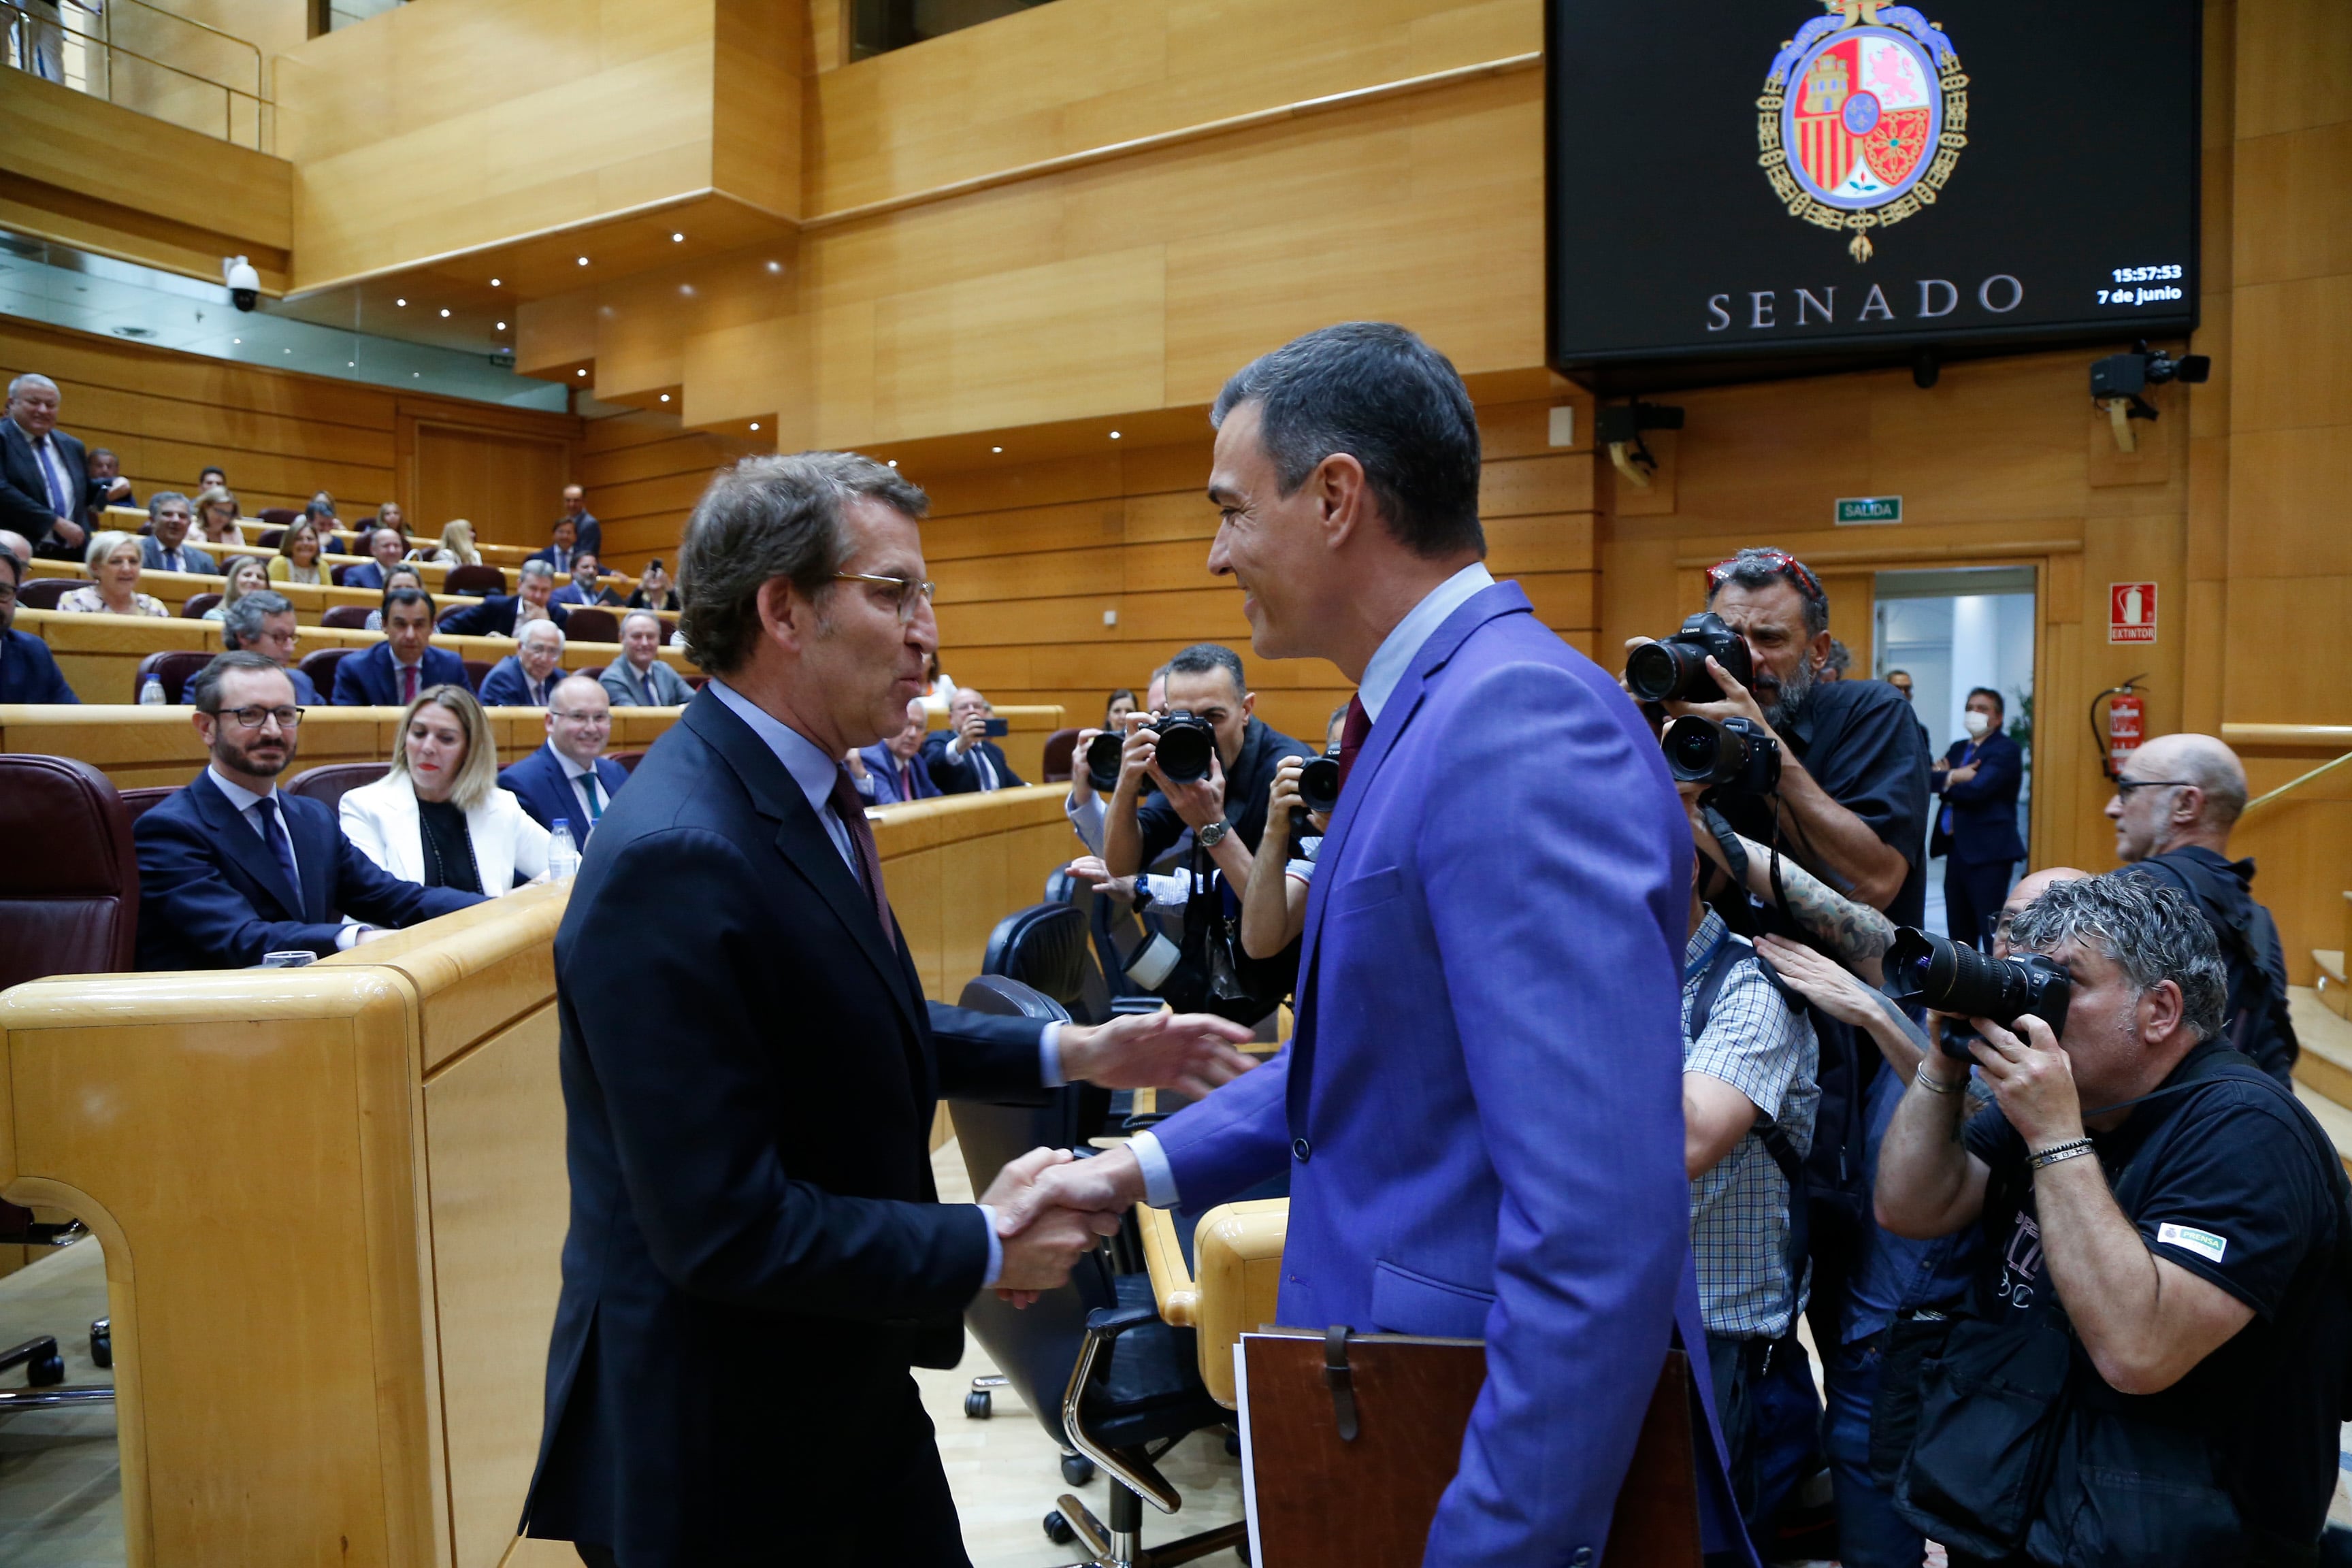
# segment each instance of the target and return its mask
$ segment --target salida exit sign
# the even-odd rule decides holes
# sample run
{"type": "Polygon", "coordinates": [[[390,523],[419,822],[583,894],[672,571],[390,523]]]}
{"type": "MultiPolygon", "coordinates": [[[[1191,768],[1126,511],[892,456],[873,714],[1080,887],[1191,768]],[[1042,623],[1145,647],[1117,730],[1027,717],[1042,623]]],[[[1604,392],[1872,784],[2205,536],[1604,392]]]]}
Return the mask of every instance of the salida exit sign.
{"type": "Polygon", "coordinates": [[[1874,497],[1837,499],[1834,503],[1834,522],[1839,525],[1894,524],[1902,521],[1903,505],[1901,496],[1874,497]]]}

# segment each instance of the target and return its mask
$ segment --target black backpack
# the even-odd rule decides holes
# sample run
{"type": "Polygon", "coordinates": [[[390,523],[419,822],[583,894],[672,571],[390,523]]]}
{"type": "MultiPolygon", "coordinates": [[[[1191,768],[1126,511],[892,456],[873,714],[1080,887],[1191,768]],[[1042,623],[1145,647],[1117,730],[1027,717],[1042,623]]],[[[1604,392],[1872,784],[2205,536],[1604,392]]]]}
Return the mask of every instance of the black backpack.
{"type": "Polygon", "coordinates": [[[2280,939],[2270,912],[2252,897],[2244,879],[2227,865],[2216,866],[2190,854],[2166,854],[2137,862],[2137,869],[2183,891],[2198,904],[2214,933],[2229,976],[2221,1040],[2283,1084],[2292,1085],[2291,1072],[2300,1052],[2284,985],[2280,939]]]}

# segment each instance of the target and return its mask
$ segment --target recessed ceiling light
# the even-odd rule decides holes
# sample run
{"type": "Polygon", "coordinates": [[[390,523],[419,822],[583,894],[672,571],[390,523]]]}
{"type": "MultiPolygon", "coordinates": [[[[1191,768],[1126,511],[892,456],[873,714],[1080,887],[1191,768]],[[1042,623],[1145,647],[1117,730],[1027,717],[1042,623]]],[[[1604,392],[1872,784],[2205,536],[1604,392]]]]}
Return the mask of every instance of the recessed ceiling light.
{"type": "Polygon", "coordinates": [[[758,431],[761,427],[759,423],[755,421],[751,423],[750,429],[754,432],[758,431]]]}
{"type": "Polygon", "coordinates": [[[576,371],[576,375],[580,377],[584,377],[587,374],[584,368],[576,371]]]}
{"type": "Polygon", "coordinates": [[[400,307],[405,308],[406,302],[405,298],[396,298],[395,304],[400,307]]]}
{"type": "Polygon", "coordinates": [[[421,371],[417,372],[412,372],[413,377],[421,378],[421,371]]]}
{"type": "Polygon", "coordinates": [[[446,319],[452,314],[447,308],[442,308],[439,311],[440,318],[446,319]]]}
{"type": "Polygon", "coordinates": [[[772,274],[781,273],[783,268],[779,261],[770,260],[765,264],[767,271],[772,274]]]}
{"type": "Polygon", "coordinates": [[[997,454],[1001,454],[1003,449],[1001,446],[992,446],[992,452],[997,454]]]}
{"type": "Polygon", "coordinates": [[[1121,434],[1118,430],[1114,430],[1109,433],[1109,438],[1113,440],[1118,440],[1121,438],[1121,434]]]}
{"type": "Polygon", "coordinates": [[[659,400],[663,403],[667,403],[671,401],[671,395],[666,393],[659,395],[659,400]]]}
{"type": "Polygon", "coordinates": [[[292,352],[290,348],[288,348],[283,351],[286,354],[290,355],[292,352]]]}
{"type": "Polygon", "coordinates": [[[347,368],[355,368],[355,362],[347,362],[347,368]]]}
{"type": "Polygon", "coordinates": [[[898,459],[888,459],[887,466],[893,468],[897,468],[899,465],[898,459]]]}
{"type": "Polygon", "coordinates": [[[489,280],[489,286],[493,288],[497,288],[501,286],[501,279],[494,278],[489,280]]]}
{"type": "Polygon", "coordinates": [[[499,331],[503,331],[507,330],[507,323],[503,321],[499,321],[496,325],[496,330],[499,331]]]}
{"type": "Polygon", "coordinates": [[[233,338],[233,344],[241,344],[241,338],[233,338]]]}
{"type": "Polygon", "coordinates": [[[583,256],[577,258],[577,264],[582,267],[589,266],[589,258],[583,256]]]}
{"type": "Polygon", "coordinates": [[[679,242],[683,242],[685,237],[682,233],[677,232],[673,232],[670,237],[674,243],[679,242]]]}

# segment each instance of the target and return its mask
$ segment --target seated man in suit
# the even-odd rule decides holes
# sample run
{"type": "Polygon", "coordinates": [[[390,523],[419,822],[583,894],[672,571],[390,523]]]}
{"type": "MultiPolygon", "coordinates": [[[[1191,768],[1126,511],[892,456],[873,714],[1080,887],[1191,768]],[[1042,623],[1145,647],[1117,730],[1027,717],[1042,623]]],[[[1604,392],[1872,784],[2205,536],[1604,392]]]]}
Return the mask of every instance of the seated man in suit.
{"type": "Polygon", "coordinates": [[[444,628],[455,635],[514,637],[518,626],[534,620],[553,618],[560,626],[563,611],[550,608],[555,586],[553,568],[535,557],[525,562],[520,570],[519,591],[515,595],[493,595],[452,611],[444,628]]]}
{"type": "Polygon", "coordinates": [[[189,497],[165,490],[151,497],[149,507],[152,531],[141,540],[142,569],[207,574],[216,574],[221,570],[209,552],[186,542],[194,520],[194,508],[189,497]]]}
{"type": "Polygon", "coordinates": [[[407,544],[397,529],[386,527],[372,531],[367,537],[367,550],[372,558],[351,569],[342,586],[382,590],[388,585],[388,574],[406,557],[407,544]]]}
{"type": "Polygon", "coordinates": [[[908,703],[906,722],[899,731],[873,744],[852,752],[845,761],[860,797],[877,805],[939,796],[941,793],[919,758],[929,726],[928,708],[919,699],[908,703]]]}
{"type": "Polygon", "coordinates": [[[385,594],[382,607],[386,640],[339,661],[334,682],[334,705],[405,707],[420,691],[440,683],[469,687],[460,658],[430,645],[434,630],[432,597],[422,589],[397,586],[385,594]]]}
{"type": "MultiPolygon", "coordinates": [[[[137,503],[127,480],[121,480],[120,456],[110,448],[94,447],[88,450],[87,458],[89,476],[92,483],[108,487],[109,496],[106,505],[133,506],[137,503]],[[122,481],[120,492],[116,494],[114,488],[118,480],[122,481]]],[[[103,505],[92,508],[88,515],[92,528],[102,528],[103,505]]]]}
{"type": "Polygon", "coordinates": [[[692,700],[693,690],[682,676],[659,659],[658,653],[666,629],[658,616],[640,609],[624,616],[622,626],[623,660],[605,668],[601,679],[611,701],[615,706],[680,706],[692,700]]]}
{"type": "Polygon", "coordinates": [[[601,756],[610,738],[610,704],[603,688],[584,676],[573,675],[558,681],[546,712],[547,744],[500,772],[499,784],[515,794],[528,815],[550,830],[558,819],[569,820],[575,841],[584,848],[591,831],[629,776],[625,768],[601,756]]]}
{"type": "MultiPolygon", "coordinates": [[[[249,590],[222,612],[223,640],[226,648],[260,653],[284,669],[294,687],[297,702],[304,707],[326,703],[309,677],[295,665],[297,618],[292,604],[281,595],[270,590],[249,590]]],[[[184,689],[184,700],[193,701],[192,692],[184,689]]]]}
{"type": "Polygon", "coordinates": [[[1002,788],[1021,786],[1024,782],[1012,769],[1003,751],[986,737],[986,727],[993,710],[985,696],[974,689],[958,688],[949,705],[950,729],[927,740],[923,748],[924,763],[941,794],[983,793],[1002,788]]]}
{"type": "Polygon", "coordinates": [[[17,604],[17,591],[26,565],[11,549],[0,548],[0,704],[32,703],[79,704],[79,699],[66,682],[46,644],[38,637],[11,629],[17,604]]]}
{"type": "Polygon", "coordinates": [[[222,653],[194,679],[194,724],[213,760],[191,784],[143,815],[133,830],[142,880],[137,963],[142,970],[217,969],[255,965],[271,952],[305,950],[320,955],[481,901],[483,895],[404,883],[374,866],[344,837],[333,811],[316,802],[280,794],[274,782],[294,758],[300,714],[285,672],[259,653],[222,653]],[[346,912],[362,923],[344,924],[346,912]]]}
{"type": "Polygon", "coordinates": [[[563,631],[549,620],[529,621],[522,626],[517,652],[499,660],[484,678],[478,695],[484,707],[521,707],[542,708],[548,706],[553,686],[565,677],[561,666],[565,642],[563,631]]]}
{"type": "Polygon", "coordinates": [[[596,555],[582,548],[573,553],[570,583],[553,594],[552,604],[568,607],[576,605],[620,607],[625,604],[624,598],[611,588],[603,585],[601,565],[596,555]]]}
{"type": "Polygon", "coordinates": [[[572,558],[579,547],[577,525],[569,518],[557,520],[552,528],[550,546],[532,553],[527,560],[545,561],[557,575],[568,575],[572,567],[572,558]]]}

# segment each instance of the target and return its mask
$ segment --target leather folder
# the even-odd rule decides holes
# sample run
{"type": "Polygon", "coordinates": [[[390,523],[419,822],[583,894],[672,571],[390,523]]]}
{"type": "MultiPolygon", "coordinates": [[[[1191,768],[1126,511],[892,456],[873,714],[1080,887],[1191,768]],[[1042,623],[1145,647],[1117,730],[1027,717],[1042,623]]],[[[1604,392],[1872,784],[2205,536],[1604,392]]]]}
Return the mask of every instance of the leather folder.
{"type": "MultiPolygon", "coordinates": [[[[1242,1410],[1254,1534],[1253,1562],[1268,1568],[1417,1568],[1441,1497],[1458,1468],[1462,1439],[1486,1373],[1483,1341],[1275,1328],[1240,1337],[1242,1410]]],[[[1687,1357],[1676,1348],[1666,1354],[1618,1499],[1604,1556],[1610,1568],[1701,1568],[1702,1555],[1693,1442],[1693,1399],[1687,1357]]]]}

